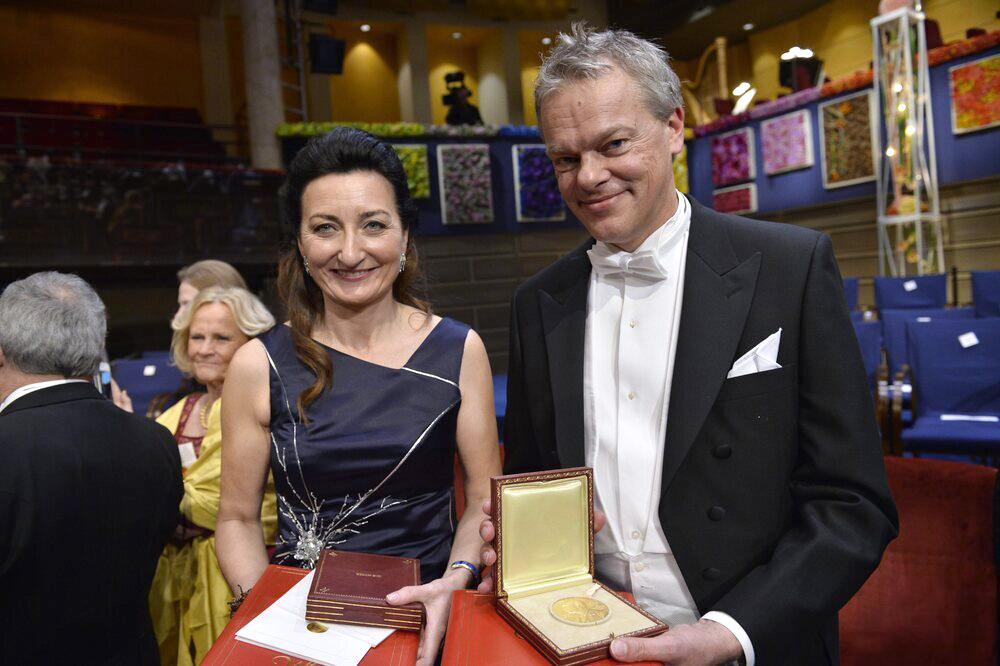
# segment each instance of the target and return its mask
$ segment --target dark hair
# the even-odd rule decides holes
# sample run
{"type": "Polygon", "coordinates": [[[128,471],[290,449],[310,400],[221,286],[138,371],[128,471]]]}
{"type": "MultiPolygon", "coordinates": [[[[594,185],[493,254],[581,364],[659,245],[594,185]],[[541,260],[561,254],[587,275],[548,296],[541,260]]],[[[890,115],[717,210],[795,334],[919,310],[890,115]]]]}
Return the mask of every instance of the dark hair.
{"type": "Polygon", "coordinates": [[[323,319],[324,311],[323,294],[314,281],[305,274],[302,257],[297,244],[301,223],[302,194],[311,182],[326,175],[363,171],[375,172],[385,178],[392,187],[403,228],[409,232],[406,250],[406,266],[393,283],[393,297],[399,302],[430,313],[428,304],[416,295],[420,274],[417,251],[414,243],[417,209],[410,195],[405,171],[394,149],[366,132],[348,127],[339,127],[327,133],[313,138],[299,151],[290,164],[280,193],[286,244],[278,265],[278,291],[287,308],[297,358],[317,376],[315,382],[299,396],[297,403],[300,418],[306,423],[305,409],[319,397],[332,380],[332,365],[326,352],[311,336],[314,326],[323,319]]]}

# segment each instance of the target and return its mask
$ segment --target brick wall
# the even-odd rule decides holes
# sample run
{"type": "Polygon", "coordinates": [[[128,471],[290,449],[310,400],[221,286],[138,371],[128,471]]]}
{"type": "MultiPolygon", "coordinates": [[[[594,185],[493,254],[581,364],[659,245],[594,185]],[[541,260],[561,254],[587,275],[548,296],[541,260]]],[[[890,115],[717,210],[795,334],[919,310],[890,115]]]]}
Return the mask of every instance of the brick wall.
{"type": "Polygon", "coordinates": [[[517,234],[500,234],[465,236],[429,237],[418,239],[418,250],[427,280],[427,294],[434,312],[468,323],[480,334],[486,346],[494,373],[507,372],[510,302],[517,285],[577,246],[588,236],[581,230],[538,230],[517,234]]]}

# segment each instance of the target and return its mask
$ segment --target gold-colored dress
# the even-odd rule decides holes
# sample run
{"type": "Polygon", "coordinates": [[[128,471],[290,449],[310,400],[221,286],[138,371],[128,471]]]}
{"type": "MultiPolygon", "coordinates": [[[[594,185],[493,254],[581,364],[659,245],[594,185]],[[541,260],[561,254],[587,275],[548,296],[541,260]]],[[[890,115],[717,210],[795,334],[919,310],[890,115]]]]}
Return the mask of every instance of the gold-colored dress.
{"type": "MultiPolygon", "coordinates": [[[[232,594],[222,574],[216,557],[214,531],[219,507],[221,463],[221,400],[217,400],[210,410],[207,429],[196,461],[184,471],[184,493],[179,512],[194,525],[213,531],[210,535],[196,537],[179,546],[172,543],[167,544],[159,560],[149,596],[151,616],[163,666],[192,666],[201,662],[229,620],[228,602],[232,594]]],[[[273,544],[276,536],[276,502],[273,480],[269,474],[261,515],[266,543],[273,544]]],[[[158,417],[157,422],[176,433],[185,400],[181,401],[158,417]]]]}

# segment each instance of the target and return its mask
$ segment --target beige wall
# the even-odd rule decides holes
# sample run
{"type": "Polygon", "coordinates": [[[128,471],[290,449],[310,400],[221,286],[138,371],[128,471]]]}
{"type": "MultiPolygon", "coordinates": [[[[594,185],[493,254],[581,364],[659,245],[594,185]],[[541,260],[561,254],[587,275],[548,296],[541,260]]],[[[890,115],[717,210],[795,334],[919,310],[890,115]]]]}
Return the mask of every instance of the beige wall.
{"type": "MultiPolygon", "coordinates": [[[[870,19],[875,15],[877,3],[873,0],[833,0],[797,19],[765,30],[753,32],[745,43],[732,46],[729,53],[728,77],[732,87],[748,78],[758,90],[757,99],[775,99],[780,92],[788,92],[778,86],[778,71],[781,54],[793,45],[812,49],[825,65],[825,75],[834,80],[868,68],[872,57],[870,19]]],[[[966,28],[977,27],[990,31],[1000,29],[1000,20],[996,19],[997,3],[991,0],[926,0],[923,5],[928,17],[938,21],[944,42],[964,39],[966,28]]],[[[684,78],[694,78],[697,59],[677,64],[678,73],[684,78]]]]}
{"type": "Polygon", "coordinates": [[[335,34],[346,41],[343,74],[329,76],[331,111],[331,119],[342,121],[394,122],[400,121],[399,93],[396,76],[398,68],[396,35],[388,33],[367,34],[356,31],[352,34],[335,34]]]}
{"type": "Polygon", "coordinates": [[[109,12],[88,11],[84,2],[76,12],[23,6],[20,2],[16,7],[0,6],[0,96],[5,97],[165,106],[192,107],[203,111],[198,21],[194,18],[155,18],[109,12]]]}

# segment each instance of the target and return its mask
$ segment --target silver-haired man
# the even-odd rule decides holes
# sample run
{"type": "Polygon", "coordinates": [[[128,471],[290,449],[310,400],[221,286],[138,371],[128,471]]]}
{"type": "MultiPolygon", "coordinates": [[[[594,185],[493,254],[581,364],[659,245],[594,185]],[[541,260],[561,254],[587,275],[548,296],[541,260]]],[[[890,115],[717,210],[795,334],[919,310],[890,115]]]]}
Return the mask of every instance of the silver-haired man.
{"type": "Polygon", "coordinates": [[[77,276],[50,272],[35,274],[7,286],[0,298],[0,590],[0,663],[29,663],[160,664],[148,610],[147,596],[159,553],[176,523],[182,488],[179,453],[169,432],[154,422],[120,410],[91,384],[105,347],[106,321],[104,305],[90,286],[77,276]]]}
{"type": "MultiPolygon", "coordinates": [[[[611,654],[622,661],[657,660],[672,664],[838,664],[837,612],[875,567],[899,524],[887,485],[871,402],[829,238],[808,229],[718,214],[675,190],[671,161],[683,146],[684,117],[679,81],[662,49],[625,31],[595,32],[579,25],[561,38],[541,67],[534,91],[540,126],[565,202],[594,238],[520,286],[513,301],[505,448],[508,473],[584,465],[594,467],[597,506],[608,518],[595,543],[597,573],[608,585],[632,592],[640,605],[672,626],[655,638],[614,640],[611,654]]],[[[494,530],[487,520],[481,534],[491,540],[494,530]]],[[[483,561],[493,563],[496,554],[486,547],[483,561]]]]}

